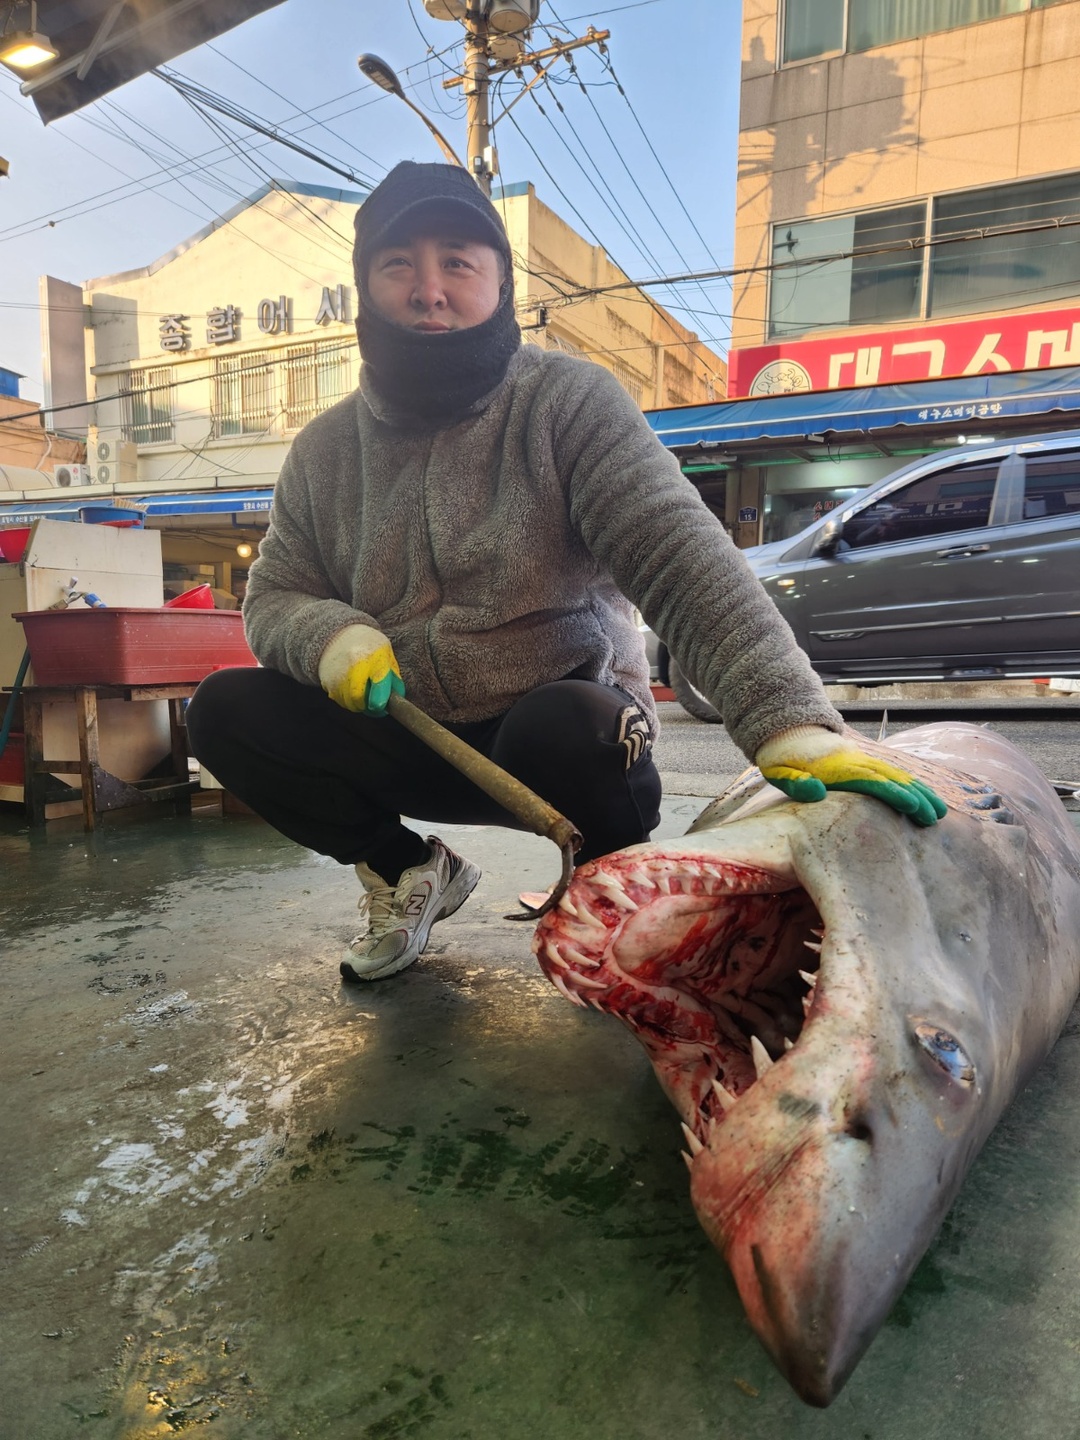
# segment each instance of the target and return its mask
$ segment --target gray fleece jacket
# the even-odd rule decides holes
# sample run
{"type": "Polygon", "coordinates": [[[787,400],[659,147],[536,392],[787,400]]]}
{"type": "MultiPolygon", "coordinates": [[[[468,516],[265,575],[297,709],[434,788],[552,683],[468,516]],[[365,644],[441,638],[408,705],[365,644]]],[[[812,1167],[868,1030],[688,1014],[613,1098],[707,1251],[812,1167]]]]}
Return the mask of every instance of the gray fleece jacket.
{"type": "Polygon", "coordinates": [[[502,714],[531,688],[572,675],[619,687],[633,696],[657,729],[643,642],[634,622],[631,601],[668,646],[681,668],[718,708],[734,741],[749,758],[768,737],[793,726],[812,723],[839,732],[844,727],[783,619],[728,537],[619,383],[601,366],[525,345],[515,355],[501,385],[451,428],[432,429],[402,422],[365,385],[303,428],[290,450],[275,490],[269,530],[250,573],[244,611],[249,643],[262,664],[317,685],[319,660],[327,643],[348,624],[363,623],[382,630],[392,642],[410,699],[441,722],[471,722],[502,714]]]}

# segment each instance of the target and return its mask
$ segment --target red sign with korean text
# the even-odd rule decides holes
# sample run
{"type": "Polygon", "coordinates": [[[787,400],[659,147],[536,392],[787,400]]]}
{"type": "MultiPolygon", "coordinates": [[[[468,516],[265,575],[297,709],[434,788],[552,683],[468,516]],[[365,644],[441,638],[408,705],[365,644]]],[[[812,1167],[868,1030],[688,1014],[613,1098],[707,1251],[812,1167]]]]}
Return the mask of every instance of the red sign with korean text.
{"type": "Polygon", "coordinates": [[[1080,364],[1080,308],[1075,307],[946,324],[782,342],[729,352],[728,398],[751,398],[809,390],[820,391],[989,373],[1034,370],[1080,364]]]}

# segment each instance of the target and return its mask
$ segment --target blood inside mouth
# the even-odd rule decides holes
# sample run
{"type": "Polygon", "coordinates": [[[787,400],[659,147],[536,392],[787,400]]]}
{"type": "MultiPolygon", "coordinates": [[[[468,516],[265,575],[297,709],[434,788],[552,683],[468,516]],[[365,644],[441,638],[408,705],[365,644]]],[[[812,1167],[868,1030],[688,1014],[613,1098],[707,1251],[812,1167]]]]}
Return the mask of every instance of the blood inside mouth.
{"type": "Polygon", "coordinates": [[[544,972],[568,999],[619,1016],[646,1047],[664,1085],[699,1135],[706,1135],[748,1089],[795,1045],[813,1005],[824,934],[820,913],[795,876],[710,856],[643,856],[626,851],[583,866],[566,897],[540,922],[534,947],[544,972]]]}

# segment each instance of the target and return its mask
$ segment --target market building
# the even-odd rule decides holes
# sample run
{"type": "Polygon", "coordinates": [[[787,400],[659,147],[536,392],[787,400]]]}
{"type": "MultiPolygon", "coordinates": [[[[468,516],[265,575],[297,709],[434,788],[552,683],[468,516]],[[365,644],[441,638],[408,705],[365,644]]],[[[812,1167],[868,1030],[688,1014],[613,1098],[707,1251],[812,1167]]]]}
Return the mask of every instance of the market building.
{"type": "MultiPolygon", "coordinates": [[[[273,486],[292,439],[301,426],[356,388],[358,369],[351,263],[353,219],[364,193],[282,181],[268,186],[144,268],[72,285],[49,276],[42,280],[46,373],[46,408],[66,435],[86,441],[86,466],[64,476],[71,488],[60,498],[43,501],[40,494],[13,495],[3,510],[9,522],[43,513],[76,516],[84,505],[104,499],[145,510],[147,525],[161,529],[167,591],[208,580],[225,595],[242,596],[248,562],[267,523],[273,486]]],[[[581,298],[579,292],[625,283],[624,273],[538,199],[530,183],[495,191],[515,256],[516,309],[527,342],[584,355],[611,370],[642,408],[702,404],[723,396],[726,385],[725,363],[645,293],[635,289],[581,298]]]]}
{"type": "Polygon", "coordinates": [[[728,517],[741,515],[740,544],[784,538],[914,456],[988,434],[1060,429],[1076,422],[1080,387],[1080,8],[1076,0],[925,0],[884,6],[874,0],[746,0],[744,7],[732,342],[727,405],[651,417],[668,445],[726,485],[728,517]]]}

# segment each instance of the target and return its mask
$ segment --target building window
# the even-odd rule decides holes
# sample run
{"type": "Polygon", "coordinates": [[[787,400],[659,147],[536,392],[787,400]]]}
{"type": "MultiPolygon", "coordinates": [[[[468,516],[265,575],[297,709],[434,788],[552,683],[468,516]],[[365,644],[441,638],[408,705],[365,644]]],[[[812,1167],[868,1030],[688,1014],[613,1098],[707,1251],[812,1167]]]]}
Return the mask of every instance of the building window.
{"type": "Polygon", "coordinates": [[[351,390],[350,351],[339,342],[335,344],[307,344],[289,348],[285,353],[283,372],[284,425],[286,429],[298,429],[341,399],[351,390]]]}
{"type": "Polygon", "coordinates": [[[631,367],[615,357],[609,361],[611,372],[639,407],[643,404],[644,384],[642,377],[631,367]]]}
{"type": "MultiPolygon", "coordinates": [[[[1043,230],[1034,228],[1025,233],[994,234],[934,249],[930,256],[930,313],[941,317],[1014,304],[1039,304],[1080,294],[1080,246],[1075,231],[1062,231],[1052,226],[1043,230]]],[[[933,237],[938,238],[988,229],[1016,231],[1080,211],[1080,176],[1068,175],[939,198],[934,204],[933,237]]]]}
{"type": "Polygon", "coordinates": [[[920,316],[923,252],[900,248],[924,237],[926,221],[925,202],[888,209],[775,226],[772,261],[783,268],[774,271],[770,291],[770,338],[776,338],[820,328],[903,320],[920,316]],[[828,260],[829,255],[848,257],[828,260]]]}
{"type": "Polygon", "coordinates": [[[779,339],[820,329],[962,315],[1019,305],[1038,305],[1080,296],[1080,243],[1049,222],[1080,213],[1080,174],[987,188],[886,209],[774,225],[769,306],[769,339],[779,339]],[[922,244],[929,218],[931,240],[958,243],[922,244]]]}
{"type": "Polygon", "coordinates": [[[174,432],[173,399],[173,384],[174,376],[172,367],[159,367],[130,372],[120,378],[119,393],[121,412],[121,428],[124,439],[141,445],[173,441],[174,432]]]}
{"type": "Polygon", "coordinates": [[[222,438],[263,433],[269,430],[278,412],[274,402],[273,361],[264,354],[242,354],[215,357],[212,378],[212,438],[222,438]]]}
{"type": "Polygon", "coordinates": [[[846,0],[788,0],[784,7],[783,58],[785,63],[815,58],[827,54],[841,52],[844,48],[846,0]]]}
{"type": "Polygon", "coordinates": [[[1059,0],[785,0],[782,45],[783,63],[792,63],[847,51],[859,52],[901,41],[1063,2],[1059,0]]]}

